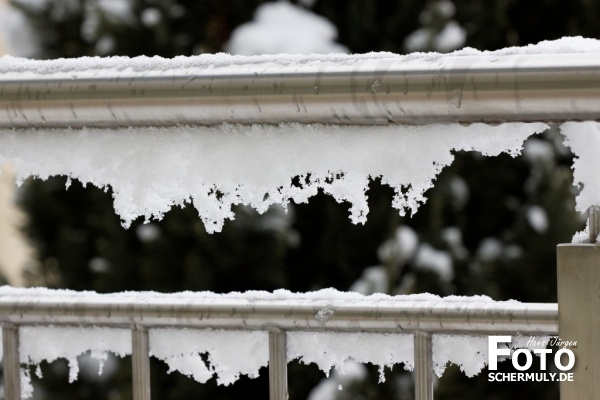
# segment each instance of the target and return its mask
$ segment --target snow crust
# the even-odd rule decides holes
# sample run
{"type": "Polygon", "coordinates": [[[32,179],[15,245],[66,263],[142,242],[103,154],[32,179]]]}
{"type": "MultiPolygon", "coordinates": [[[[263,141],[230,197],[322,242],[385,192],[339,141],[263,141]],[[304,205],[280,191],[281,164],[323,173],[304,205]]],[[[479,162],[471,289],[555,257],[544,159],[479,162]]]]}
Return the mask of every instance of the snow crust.
{"type": "Polygon", "coordinates": [[[266,125],[245,126],[225,124],[214,127],[133,128],[120,130],[100,129],[62,130],[0,130],[0,163],[12,164],[19,182],[30,176],[46,179],[61,174],[105,189],[112,188],[115,210],[127,228],[135,218],[159,219],[173,206],[190,202],[195,206],[208,232],[221,231],[225,220],[234,218],[232,204],[250,205],[263,214],[272,204],[305,203],[321,189],[339,202],[350,202],[350,219],[355,223],[365,223],[368,214],[367,191],[370,178],[381,177],[383,183],[392,187],[396,194],[391,204],[402,214],[413,213],[426,201],[424,194],[443,167],[453,163],[453,151],[472,149],[490,157],[506,152],[513,156],[519,153],[525,139],[532,134],[547,129],[544,123],[511,123],[494,126],[484,125],[371,126],[302,125],[293,123],[276,126],[266,125]]]}
{"type": "Polygon", "coordinates": [[[335,400],[338,396],[339,392],[344,389],[345,386],[357,381],[362,381],[367,377],[368,373],[366,367],[362,364],[349,360],[343,364],[341,369],[335,369],[332,374],[328,379],[323,379],[310,393],[307,400],[335,400]]]}
{"type": "MultiPolygon", "coordinates": [[[[464,335],[454,335],[436,334],[432,336],[433,354],[433,361],[434,371],[438,377],[442,376],[448,364],[451,363],[459,366],[461,371],[468,377],[472,377],[478,375],[487,364],[489,359],[488,350],[488,336],[464,335]]],[[[538,344],[543,342],[548,343],[550,337],[542,336],[536,336],[534,344],[528,344],[530,337],[512,335],[512,343],[505,346],[513,350],[523,348],[532,350],[546,348],[538,344]]],[[[499,361],[502,361],[508,357],[499,357],[499,361]]]]}
{"type": "Polygon", "coordinates": [[[560,131],[565,137],[565,144],[571,149],[575,156],[573,164],[574,178],[574,184],[580,187],[581,190],[576,199],[576,210],[582,213],[586,212],[589,207],[593,205],[600,205],[600,186],[596,184],[598,176],[600,176],[600,164],[596,162],[600,145],[600,124],[593,121],[585,122],[566,122],[561,125],[560,131]]]}
{"type": "Polygon", "coordinates": [[[404,369],[413,370],[414,366],[414,346],[413,335],[409,334],[360,333],[328,332],[291,332],[287,334],[288,339],[287,350],[288,362],[298,358],[304,364],[314,363],[328,376],[334,366],[340,374],[344,374],[344,364],[350,360],[361,363],[370,363],[379,366],[380,382],[385,382],[384,367],[391,367],[396,364],[404,364],[404,369]]]}
{"type": "Polygon", "coordinates": [[[102,294],[91,291],[77,291],[65,289],[31,288],[17,288],[9,286],[0,286],[0,296],[4,301],[25,302],[35,302],[41,299],[50,299],[54,302],[69,304],[88,301],[101,302],[109,305],[119,301],[126,301],[132,304],[145,304],[149,302],[165,304],[182,303],[191,304],[208,300],[218,301],[243,300],[249,303],[256,301],[312,300],[339,301],[363,301],[367,302],[390,301],[457,302],[495,302],[491,297],[482,295],[468,296],[452,296],[442,297],[428,293],[404,295],[392,295],[381,293],[366,295],[354,292],[345,292],[330,288],[310,292],[298,293],[283,289],[279,289],[272,292],[260,291],[233,292],[222,294],[207,291],[199,292],[188,291],[173,293],[147,292],[125,292],[106,294],[102,294]]]}
{"type": "MultiPolygon", "coordinates": [[[[96,327],[92,328],[49,326],[25,326],[20,328],[20,341],[19,346],[20,362],[28,366],[37,366],[36,375],[41,378],[42,376],[39,364],[44,361],[50,363],[60,358],[67,359],[69,366],[69,383],[74,382],[77,378],[80,370],[77,358],[89,352],[90,357],[99,362],[99,374],[101,374],[109,352],[121,357],[131,354],[131,331],[127,329],[120,329],[96,327]]],[[[30,398],[34,392],[28,367],[22,371],[22,398],[30,398]]]]}
{"type": "Polygon", "coordinates": [[[488,55],[489,56],[505,56],[531,54],[561,54],[600,53],[600,40],[578,37],[566,37],[552,41],[543,41],[539,43],[521,47],[511,47],[493,51],[482,51],[469,47],[446,54],[438,53],[414,53],[403,55],[387,52],[376,52],[349,55],[340,53],[303,55],[297,54],[255,55],[251,56],[233,55],[224,53],[199,55],[190,57],[178,56],[168,60],[157,56],[152,57],[142,56],[132,58],[119,56],[109,57],[84,57],[71,59],[33,60],[9,56],[0,57],[0,78],[7,79],[47,76],[80,78],[87,77],[109,76],[123,72],[130,72],[154,76],[162,74],[169,76],[182,71],[192,74],[207,70],[216,74],[248,65],[258,66],[262,65],[271,67],[297,65],[313,65],[325,68],[331,63],[347,66],[356,66],[368,60],[390,59],[409,64],[413,62],[427,62],[435,64],[446,59],[450,61],[455,57],[488,55]]]}
{"type": "Polygon", "coordinates": [[[461,370],[468,378],[476,375],[484,368],[487,363],[488,357],[487,352],[488,340],[488,336],[465,336],[433,335],[432,339],[433,353],[433,361],[434,371],[438,377],[441,377],[449,362],[459,366],[461,370]]]}
{"type": "MultiPolygon", "coordinates": [[[[585,213],[590,206],[600,205],[600,186],[597,182],[600,175],[600,165],[597,161],[600,148],[600,123],[593,121],[587,121],[585,122],[566,122],[562,124],[560,128],[561,132],[565,137],[565,145],[569,147],[575,156],[572,167],[574,184],[580,189],[579,193],[576,197],[576,210],[581,213],[585,213]]],[[[574,234],[572,241],[574,243],[585,243],[589,241],[589,226],[582,231],[574,234]]]]}
{"type": "Polygon", "coordinates": [[[573,37],[565,37],[555,40],[542,41],[536,44],[531,44],[526,46],[516,47],[509,47],[492,51],[481,51],[471,48],[465,48],[450,54],[463,55],[476,54],[499,55],[542,54],[566,54],[589,53],[595,53],[600,52],[600,41],[593,38],[586,38],[579,36],[573,37]]]}
{"type": "MultiPolygon", "coordinates": [[[[561,125],[560,129],[565,138],[564,144],[569,147],[575,156],[572,167],[574,184],[580,191],[576,197],[576,210],[581,213],[586,213],[590,206],[600,206],[600,185],[598,185],[598,176],[600,176],[600,165],[597,161],[600,150],[600,123],[593,121],[587,121],[583,122],[566,122],[561,125]]],[[[573,243],[585,243],[589,242],[589,225],[583,231],[575,233],[572,240],[573,243]]]]}
{"type": "Polygon", "coordinates": [[[178,329],[151,329],[149,332],[150,350],[151,355],[165,362],[169,367],[169,373],[175,370],[190,377],[203,384],[214,375],[217,374],[217,383],[221,385],[228,385],[234,383],[242,374],[254,378],[258,377],[260,368],[267,366],[269,361],[268,338],[268,331],[242,331],[178,329]],[[202,355],[207,355],[207,361],[202,360],[202,355]]]}

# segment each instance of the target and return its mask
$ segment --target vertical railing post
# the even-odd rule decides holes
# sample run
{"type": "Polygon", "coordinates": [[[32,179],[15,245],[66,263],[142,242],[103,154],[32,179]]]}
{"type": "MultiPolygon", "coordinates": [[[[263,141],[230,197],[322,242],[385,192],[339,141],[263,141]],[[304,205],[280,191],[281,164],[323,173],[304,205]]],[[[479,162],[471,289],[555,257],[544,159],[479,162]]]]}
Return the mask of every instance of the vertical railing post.
{"type": "Polygon", "coordinates": [[[588,222],[589,242],[593,244],[597,242],[598,235],[600,234],[600,206],[591,206],[588,210],[588,222]]]}
{"type": "Polygon", "coordinates": [[[148,331],[141,327],[136,326],[132,328],[132,374],[133,400],[151,400],[150,377],[149,343],[148,331]]]}
{"type": "Polygon", "coordinates": [[[270,400],[285,400],[288,398],[287,373],[287,346],[286,333],[282,331],[269,331],[269,374],[270,400]]]}
{"type": "Polygon", "coordinates": [[[427,332],[417,331],[414,335],[414,357],[415,367],[414,371],[415,387],[415,400],[433,400],[433,372],[432,349],[432,338],[431,334],[427,332]]]}
{"type": "Polygon", "coordinates": [[[20,364],[19,347],[19,330],[17,325],[5,325],[2,330],[3,344],[4,396],[4,400],[21,400],[20,364]]]}
{"type": "MultiPolygon", "coordinates": [[[[590,233],[590,244],[562,244],[557,247],[557,272],[559,320],[559,334],[561,339],[567,341],[576,341],[577,345],[570,348],[575,356],[575,364],[572,370],[563,372],[573,373],[573,382],[563,381],[559,384],[561,400],[597,399],[600,392],[600,362],[598,358],[600,350],[600,244],[596,242],[600,225],[600,214],[597,207],[592,207],[589,211],[588,229],[590,233]]],[[[566,358],[562,363],[566,366],[566,358]]]]}

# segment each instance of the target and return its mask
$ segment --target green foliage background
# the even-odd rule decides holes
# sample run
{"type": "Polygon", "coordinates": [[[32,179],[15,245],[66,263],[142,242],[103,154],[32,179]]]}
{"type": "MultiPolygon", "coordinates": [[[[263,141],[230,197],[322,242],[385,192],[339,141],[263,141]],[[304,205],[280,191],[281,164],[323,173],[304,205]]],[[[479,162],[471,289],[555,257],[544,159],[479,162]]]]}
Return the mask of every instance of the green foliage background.
{"type": "MultiPolygon", "coordinates": [[[[428,194],[428,201],[413,218],[402,218],[390,207],[392,192],[375,180],[369,192],[370,215],[366,225],[354,226],[348,220],[348,207],[320,194],[308,204],[293,205],[288,217],[276,208],[261,216],[243,206],[236,209],[237,219],[226,224],[222,233],[208,235],[192,207],[172,209],[162,221],[151,222],[152,239],[145,236],[141,220],[125,231],[113,211],[111,193],[74,183],[65,191],[65,178],[26,182],[21,201],[29,216],[27,232],[40,257],[40,270],[29,278],[32,283],[58,288],[111,292],[129,290],[179,291],[183,290],[240,291],[254,289],[307,291],[327,287],[348,290],[368,266],[382,266],[388,275],[387,293],[486,294],[498,300],[514,299],[530,302],[556,302],[555,245],[570,241],[573,233],[582,228],[582,219],[574,211],[570,153],[562,146],[559,132],[553,129],[529,140],[549,151],[543,160],[504,156],[488,159],[472,153],[457,153],[455,163],[443,171],[428,194]],[[420,245],[428,244],[451,255],[456,277],[449,283],[415,264],[414,257],[402,261],[377,255],[384,243],[392,243],[398,227],[410,227],[418,236],[420,245]],[[550,222],[546,231],[535,231],[526,217],[532,206],[543,208],[550,222]],[[487,257],[481,248],[484,242],[501,249],[495,257],[487,257]],[[448,240],[448,228],[459,233],[459,247],[448,240]],[[456,185],[467,189],[467,196],[458,196],[456,185]]],[[[40,59],[97,55],[159,55],[165,57],[222,51],[235,27],[250,20],[260,0],[132,0],[133,18],[127,21],[102,14],[94,34],[82,35],[85,11],[95,3],[91,0],[48,0],[33,8],[29,2],[13,0],[13,5],[25,13],[41,39],[40,59]],[[148,6],[161,11],[161,23],[148,28],[139,17],[148,6]],[[109,53],[98,43],[106,35],[115,39],[109,53]]],[[[579,0],[454,0],[456,21],[467,31],[466,46],[489,50],[575,35],[597,37],[600,2],[579,0]]],[[[407,0],[316,0],[311,10],[329,19],[338,28],[340,42],[355,53],[374,51],[404,52],[404,38],[423,25],[437,32],[443,28],[446,16],[435,14],[435,1],[407,0]]],[[[268,398],[267,373],[256,380],[243,379],[231,387],[219,388],[213,382],[202,386],[178,374],[166,374],[164,364],[153,363],[153,399],[212,398],[268,398]]],[[[449,368],[437,387],[436,399],[558,398],[557,385],[491,384],[484,375],[467,380],[455,368],[449,368]]],[[[102,382],[83,380],[68,386],[62,366],[46,367],[40,390],[44,399],[124,399],[130,396],[128,361],[124,361],[119,373],[102,382]]],[[[413,398],[404,374],[399,368],[387,373],[387,383],[377,385],[377,371],[371,370],[369,379],[355,383],[338,395],[340,399],[393,399],[413,398]]],[[[323,376],[314,366],[290,365],[290,399],[304,399],[323,376]]]]}

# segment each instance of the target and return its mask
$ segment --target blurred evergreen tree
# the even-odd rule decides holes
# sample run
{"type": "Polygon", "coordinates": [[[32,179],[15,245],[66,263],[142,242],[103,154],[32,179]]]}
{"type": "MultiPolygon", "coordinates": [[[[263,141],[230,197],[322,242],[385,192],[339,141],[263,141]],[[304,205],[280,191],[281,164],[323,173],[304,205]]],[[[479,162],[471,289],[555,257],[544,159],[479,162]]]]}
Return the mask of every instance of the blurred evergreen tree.
{"type": "MultiPolygon", "coordinates": [[[[582,228],[581,218],[574,212],[570,154],[562,145],[555,129],[529,140],[524,156],[485,158],[473,153],[457,153],[455,163],[443,171],[428,194],[428,201],[413,218],[402,218],[391,206],[392,191],[374,180],[369,193],[370,214],[367,224],[355,227],[348,219],[348,207],[320,194],[306,204],[292,205],[288,216],[275,207],[262,216],[247,208],[237,207],[235,220],[227,223],[222,233],[208,235],[192,207],[174,208],[161,220],[145,225],[138,221],[125,231],[113,210],[110,192],[74,183],[65,191],[65,178],[28,181],[22,193],[22,203],[31,218],[27,231],[41,258],[41,272],[34,282],[52,287],[107,292],[130,290],[180,291],[185,290],[209,290],[219,292],[284,288],[301,292],[326,287],[395,293],[429,292],[461,295],[486,294],[496,299],[544,302],[556,301],[555,244],[569,241],[574,231],[582,228]],[[453,273],[445,277],[437,273],[429,253],[453,273]]],[[[340,42],[356,53],[375,51],[406,52],[411,34],[423,32],[420,50],[440,50],[440,35],[451,21],[464,33],[464,45],[490,50],[572,35],[599,36],[597,24],[590,22],[600,10],[600,2],[578,0],[484,1],[480,0],[426,1],[301,0],[296,3],[330,19],[338,29],[340,42]]],[[[235,27],[250,20],[261,0],[50,0],[37,2],[12,0],[12,4],[26,15],[40,38],[40,58],[104,55],[157,55],[166,57],[221,51],[235,27]]],[[[199,385],[177,374],[166,376],[163,364],[153,363],[153,394],[160,399],[267,397],[266,373],[257,380],[243,380],[228,388],[216,388],[214,383],[199,385]]],[[[52,379],[42,381],[44,398],[101,399],[127,398],[128,368],[104,383],[81,380],[70,386],[52,379]]],[[[439,383],[438,398],[513,398],[515,393],[486,383],[484,376],[467,380],[451,368],[439,383]]],[[[340,392],[339,398],[404,398],[411,393],[405,373],[388,374],[388,384],[377,386],[377,372],[369,370],[371,378],[340,392]]],[[[323,376],[313,367],[290,366],[290,398],[305,398],[323,376]]],[[[518,389],[531,398],[557,398],[555,385],[518,389]]],[[[60,367],[45,368],[46,376],[60,374],[60,367]]]]}

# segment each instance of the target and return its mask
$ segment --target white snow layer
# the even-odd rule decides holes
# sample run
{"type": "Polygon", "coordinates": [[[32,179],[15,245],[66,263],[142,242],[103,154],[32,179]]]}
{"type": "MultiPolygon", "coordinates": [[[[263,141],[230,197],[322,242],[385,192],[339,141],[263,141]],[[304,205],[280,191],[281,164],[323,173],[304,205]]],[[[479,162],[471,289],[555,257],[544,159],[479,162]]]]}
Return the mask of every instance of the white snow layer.
{"type": "Polygon", "coordinates": [[[349,360],[343,364],[340,370],[334,370],[332,375],[330,378],[324,379],[311,391],[307,399],[308,400],[334,400],[338,398],[338,394],[346,385],[350,385],[354,382],[363,380],[367,377],[368,373],[366,368],[363,364],[357,363],[351,360],[349,360]]]}
{"type": "Polygon", "coordinates": [[[441,377],[446,368],[448,363],[452,363],[460,367],[461,371],[468,377],[476,376],[485,366],[488,360],[487,348],[488,344],[488,336],[463,336],[433,335],[432,339],[433,351],[433,361],[434,371],[438,377],[441,377]]]}
{"type": "MultiPolygon", "coordinates": [[[[560,128],[561,132],[565,137],[565,143],[571,150],[575,156],[573,164],[573,174],[574,184],[581,190],[576,198],[576,210],[584,214],[590,206],[600,205],[600,185],[598,185],[598,176],[600,176],[600,165],[597,161],[600,148],[600,123],[593,121],[585,122],[566,122],[562,124],[560,128]]],[[[584,231],[576,233],[573,237],[572,242],[576,243],[589,241],[588,226],[584,231]]]]}
{"type": "Polygon", "coordinates": [[[288,339],[287,352],[288,362],[297,359],[306,364],[315,363],[328,377],[332,368],[336,368],[342,375],[344,365],[349,359],[361,363],[370,363],[379,366],[380,382],[385,382],[384,367],[391,367],[396,364],[404,364],[405,369],[410,370],[414,369],[414,346],[413,335],[406,334],[362,333],[328,332],[291,332],[287,334],[288,339]]]}
{"type": "Polygon", "coordinates": [[[596,184],[597,180],[600,175],[600,164],[596,161],[598,157],[598,152],[600,149],[600,123],[593,121],[585,122],[566,122],[562,124],[560,129],[565,138],[565,143],[575,155],[573,166],[574,174],[574,184],[582,188],[576,199],[576,210],[582,213],[586,212],[589,207],[593,205],[600,205],[600,186],[596,184]]]}
{"type": "MultiPolygon", "coordinates": [[[[60,358],[67,359],[69,366],[69,383],[73,382],[78,378],[79,366],[77,358],[89,352],[91,357],[99,362],[99,373],[100,375],[109,352],[121,357],[131,354],[131,333],[128,329],[67,327],[49,326],[25,326],[20,328],[20,339],[19,346],[20,362],[29,366],[38,365],[36,375],[41,378],[41,371],[38,367],[43,360],[50,363],[60,358]]],[[[34,393],[28,369],[22,369],[22,398],[29,398],[34,393]]]]}
{"type": "Polygon", "coordinates": [[[232,204],[250,205],[263,214],[272,204],[305,203],[321,189],[339,202],[350,202],[350,219],[355,223],[365,223],[368,214],[367,191],[370,178],[379,177],[396,192],[392,205],[403,215],[407,212],[415,213],[426,200],[424,194],[440,171],[454,160],[453,151],[472,149],[490,157],[505,151],[513,156],[519,153],[525,139],[532,134],[547,129],[544,123],[512,123],[495,126],[484,125],[372,126],[301,125],[292,123],[277,126],[263,125],[248,126],[224,124],[214,127],[133,128],[120,130],[100,129],[64,130],[0,130],[0,164],[11,163],[20,182],[31,175],[44,179],[61,174],[102,188],[112,188],[115,210],[127,228],[139,216],[159,219],[173,206],[190,202],[195,206],[208,232],[221,231],[225,219],[233,219],[232,204]],[[293,177],[299,177],[299,184],[292,183],[293,177]]]}
{"type": "Polygon", "coordinates": [[[241,331],[186,329],[153,329],[149,331],[150,351],[151,355],[165,362],[169,367],[169,373],[176,370],[190,377],[203,384],[215,374],[217,375],[217,383],[221,385],[228,385],[233,383],[243,374],[253,378],[258,377],[260,368],[268,365],[269,358],[268,341],[268,333],[264,331],[241,331]],[[202,360],[202,355],[207,355],[207,361],[202,360]]]}
{"type": "MultiPolygon", "coordinates": [[[[488,352],[488,336],[449,335],[441,334],[437,334],[432,336],[433,354],[433,361],[434,371],[438,377],[441,377],[446,368],[448,363],[456,364],[467,377],[472,377],[478,375],[482,369],[486,366],[489,359],[488,352]]],[[[537,336],[532,343],[528,343],[532,337],[517,336],[513,336],[510,345],[506,343],[506,347],[513,349],[523,348],[532,350],[546,348],[542,343],[548,343],[550,337],[542,336],[537,336]]],[[[508,357],[499,357],[499,362],[508,357]]]]}
{"type": "MultiPolygon", "coordinates": [[[[384,52],[348,55],[339,53],[302,55],[298,54],[257,55],[252,56],[232,55],[222,53],[216,54],[204,54],[190,57],[178,56],[168,60],[157,56],[150,57],[142,56],[132,58],[119,56],[109,57],[85,57],[69,59],[45,60],[30,60],[9,56],[0,57],[0,73],[3,79],[25,79],[29,77],[49,76],[76,78],[107,76],[121,72],[132,72],[154,76],[162,74],[169,76],[182,71],[192,73],[209,70],[217,74],[230,70],[234,71],[246,65],[287,66],[298,64],[307,65],[316,65],[326,68],[331,63],[347,66],[356,66],[365,61],[383,59],[394,59],[407,64],[414,62],[418,64],[443,62],[447,57],[450,63],[454,57],[469,56],[504,56],[526,54],[561,54],[600,53],[600,40],[578,37],[566,37],[552,41],[543,41],[537,44],[520,47],[511,47],[493,51],[481,51],[471,48],[465,48],[447,54],[435,53],[414,53],[406,55],[400,55],[388,52],[384,52]]],[[[116,0],[105,0],[111,2],[116,0]]]]}

